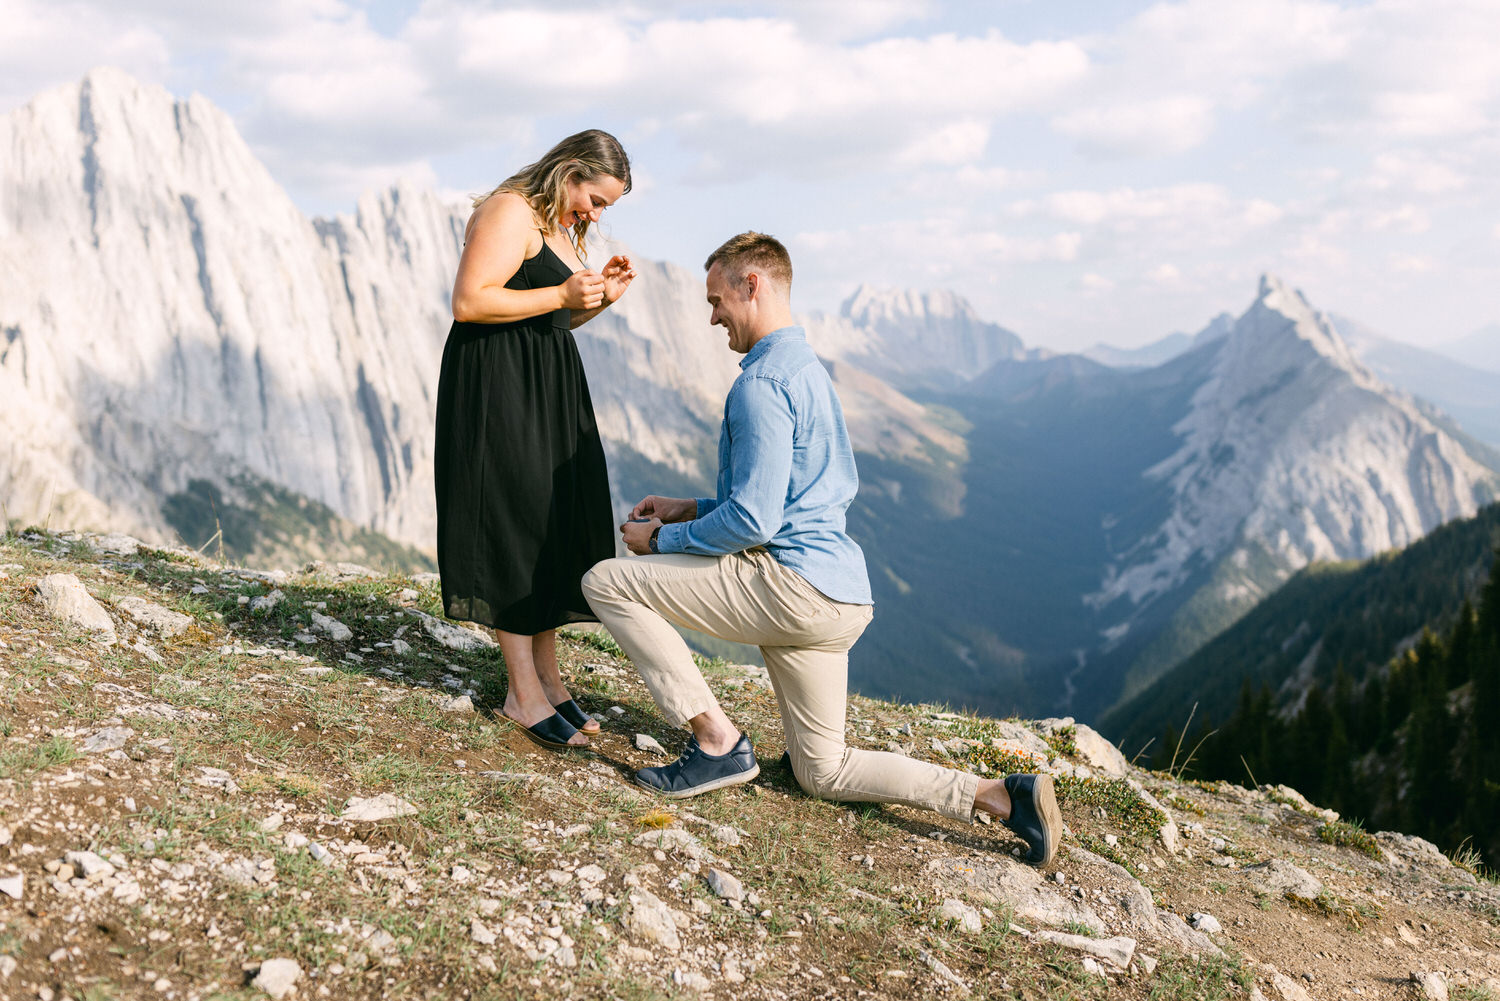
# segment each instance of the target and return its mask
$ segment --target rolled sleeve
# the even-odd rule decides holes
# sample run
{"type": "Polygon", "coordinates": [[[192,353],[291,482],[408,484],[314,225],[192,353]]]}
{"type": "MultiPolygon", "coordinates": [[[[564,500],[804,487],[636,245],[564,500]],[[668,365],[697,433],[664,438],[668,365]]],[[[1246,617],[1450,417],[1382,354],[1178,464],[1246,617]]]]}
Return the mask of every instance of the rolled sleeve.
{"type": "Polygon", "coordinates": [[[660,552],[683,552],[700,555],[721,555],[743,551],[763,544],[774,538],[782,526],[792,465],[794,416],[787,388],[772,378],[751,378],[735,386],[725,411],[729,439],[729,477],[727,498],[704,512],[704,500],[699,500],[700,517],[688,523],[663,527],[657,538],[660,552]]]}

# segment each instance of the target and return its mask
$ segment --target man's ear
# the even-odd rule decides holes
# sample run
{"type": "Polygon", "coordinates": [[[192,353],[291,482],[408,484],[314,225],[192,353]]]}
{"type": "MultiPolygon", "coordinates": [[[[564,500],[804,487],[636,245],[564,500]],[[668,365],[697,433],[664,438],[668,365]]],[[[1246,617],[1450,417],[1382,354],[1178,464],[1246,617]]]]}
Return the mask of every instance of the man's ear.
{"type": "Polygon", "coordinates": [[[745,276],[745,280],[747,288],[747,300],[754,300],[758,291],[761,286],[761,276],[758,272],[751,271],[745,276]]]}

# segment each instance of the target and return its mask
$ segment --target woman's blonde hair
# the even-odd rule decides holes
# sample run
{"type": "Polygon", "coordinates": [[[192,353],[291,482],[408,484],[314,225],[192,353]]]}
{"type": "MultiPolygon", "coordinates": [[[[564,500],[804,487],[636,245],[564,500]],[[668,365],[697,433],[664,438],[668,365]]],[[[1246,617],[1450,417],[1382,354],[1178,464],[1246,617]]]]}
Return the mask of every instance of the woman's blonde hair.
{"type": "MultiPolygon", "coordinates": [[[[591,129],[571,135],[558,143],[539,160],[521,169],[489,192],[473,197],[473,207],[477,208],[495,194],[506,191],[518,194],[528,202],[535,216],[548,229],[556,225],[569,182],[594,180],[606,176],[618,179],[624,186],[623,193],[631,190],[630,166],[628,157],[617,139],[603,130],[591,129]]],[[[576,222],[572,228],[571,240],[581,260],[585,255],[585,238],[590,226],[589,220],[585,218],[576,222]]]]}

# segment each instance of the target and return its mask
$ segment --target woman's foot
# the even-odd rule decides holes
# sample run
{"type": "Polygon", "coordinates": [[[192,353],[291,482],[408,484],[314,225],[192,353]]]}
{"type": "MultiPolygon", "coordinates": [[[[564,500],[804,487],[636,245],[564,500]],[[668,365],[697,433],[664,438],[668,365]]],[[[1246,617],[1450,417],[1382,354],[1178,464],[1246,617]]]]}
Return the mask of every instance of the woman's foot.
{"type": "Polygon", "coordinates": [[[506,698],[501,713],[508,719],[523,727],[534,736],[540,736],[549,741],[575,747],[586,747],[590,743],[585,735],[559,716],[553,707],[524,706],[512,696],[506,698]],[[563,725],[562,729],[548,723],[555,717],[563,725]],[[538,734],[537,727],[543,728],[544,733],[538,734]],[[562,737],[569,730],[573,732],[569,735],[562,737]]]}
{"type": "Polygon", "coordinates": [[[576,701],[569,697],[561,701],[554,703],[554,710],[565,720],[581,732],[588,734],[597,734],[601,728],[599,722],[586,713],[576,701]]]}

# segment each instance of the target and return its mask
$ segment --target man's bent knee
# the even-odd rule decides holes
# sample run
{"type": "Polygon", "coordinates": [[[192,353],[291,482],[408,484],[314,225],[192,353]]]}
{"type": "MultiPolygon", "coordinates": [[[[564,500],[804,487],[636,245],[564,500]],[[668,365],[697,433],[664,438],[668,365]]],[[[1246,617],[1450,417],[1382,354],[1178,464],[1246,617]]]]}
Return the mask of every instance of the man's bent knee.
{"type": "Polygon", "coordinates": [[[811,759],[804,755],[793,761],[793,772],[801,788],[811,796],[822,799],[836,798],[837,779],[843,767],[843,755],[832,758],[811,759]]]}
{"type": "Polygon", "coordinates": [[[617,557],[601,561],[584,574],[581,583],[581,588],[586,598],[591,601],[596,598],[608,597],[613,587],[613,571],[616,565],[626,561],[617,557]]]}

